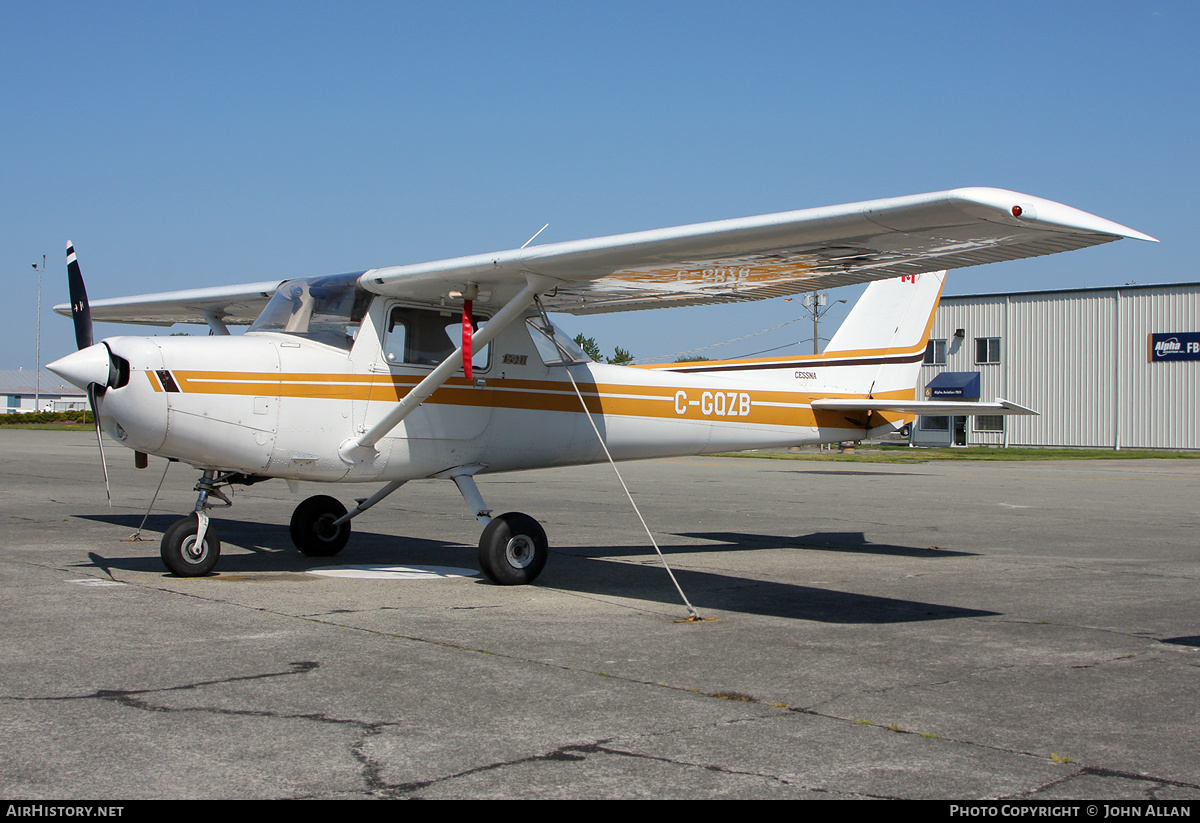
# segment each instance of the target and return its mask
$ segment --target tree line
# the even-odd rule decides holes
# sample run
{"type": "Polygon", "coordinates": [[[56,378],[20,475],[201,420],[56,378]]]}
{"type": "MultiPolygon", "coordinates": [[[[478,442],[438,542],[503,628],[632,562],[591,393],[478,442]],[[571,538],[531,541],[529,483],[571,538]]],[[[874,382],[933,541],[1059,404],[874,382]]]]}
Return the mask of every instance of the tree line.
{"type": "MultiPolygon", "coordinates": [[[[593,337],[588,337],[580,333],[573,340],[593,362],[605,362],[616,365],[629,365],[633,363],[634,357],[631,352],[619,346],[614,347],[614,354],[611,358],[603,356],[599,346],[593,337]]],[[[696,355],[681,355],[673,361],[677,363],[706,361],[710,358],[696,355]]]]}

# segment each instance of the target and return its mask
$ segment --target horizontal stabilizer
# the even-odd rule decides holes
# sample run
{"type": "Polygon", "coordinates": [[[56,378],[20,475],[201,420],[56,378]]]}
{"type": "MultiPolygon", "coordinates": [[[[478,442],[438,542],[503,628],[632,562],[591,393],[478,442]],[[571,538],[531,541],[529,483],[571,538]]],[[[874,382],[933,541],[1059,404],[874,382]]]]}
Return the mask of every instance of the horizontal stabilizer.
{"type": "Polygon", "coordinates": [[[904,401],[861,399],[822,399],[811,401],[812,408],[823,410],[867,411],[912,413],[928,416],[971,415],[1039,415],[1037,411],[1003,399],[998,398],[993,402],[967,402],[910,400],[904,401]]]}

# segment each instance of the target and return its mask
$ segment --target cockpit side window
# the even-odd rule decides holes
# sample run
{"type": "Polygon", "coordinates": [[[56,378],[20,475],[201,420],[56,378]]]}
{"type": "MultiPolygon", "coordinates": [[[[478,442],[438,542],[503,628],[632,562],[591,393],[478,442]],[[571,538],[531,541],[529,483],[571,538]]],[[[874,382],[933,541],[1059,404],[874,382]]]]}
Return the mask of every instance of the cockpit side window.
{"type": "Polygon", "coordinates": [[[352,346],[372,295],[356,285],[361,272],[322,277],[299,278],[283,283],[248,332],[277,332],[291,334],[348,351],[352,346]]]}
{"type": "MultiPolygon", "coordinates": [[[[453,353],[461,344],[462,332],[461,314],[442,310],[396,306],[391,309],[384,333],[383,346],[384,356],[389,365],[406,365],[436,366],[453,353]]],[[[490,345],[473,352],[472,363],[474,369],[485,370],[489,365],[490,345]]],[[[476,314],[472,319],[476,330],[486,325],[488,318],[476,314]]]]}
{"type": "Polygon", "coordinates": [[[548,366],[568,366],[593,362],[577,344],[555,325],[549,323],[541,317],[531,317],[526,320],[531,338],[544,364],[548,366]]]}

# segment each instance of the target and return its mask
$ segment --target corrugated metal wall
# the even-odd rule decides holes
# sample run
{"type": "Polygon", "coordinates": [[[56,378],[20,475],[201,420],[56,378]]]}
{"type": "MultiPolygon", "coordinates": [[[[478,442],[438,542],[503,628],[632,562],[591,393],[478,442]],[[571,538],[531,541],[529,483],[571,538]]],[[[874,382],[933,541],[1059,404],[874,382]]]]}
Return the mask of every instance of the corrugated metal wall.
{"type": "Polygon", "coordinates": [[[1200,449],[1200,362],[1149,362],[1149,334],[1200,330],[1200,286],[1193,284],[1190,288],[1178,286],[1161,286],[1122,290],[1121,311],[1121,402],[1119,407],[1121,447],[1183,448],[1200,449]]]}
{"type": "Polygon", "coordinates": [[[1200,362],[1148,362],[1148,338],[1151,333],[1200,331],[1200,283],[943,298],[931,337],[948,340],[946,365],[922,367],[922,386],[942,371],[980,372],[983,400],[1002,397],[1041,411],[1039,417],[1005,417],[1006,434],[975,432],[973,422],[968,433],[971,444],[1066,446],[1200,449],[1200,362]],[[1000,337],[1001,363],[975,364],[975,338],[1000,337]],[[955,329],[963,329],[963,338],[954,338],[955,329]]]}

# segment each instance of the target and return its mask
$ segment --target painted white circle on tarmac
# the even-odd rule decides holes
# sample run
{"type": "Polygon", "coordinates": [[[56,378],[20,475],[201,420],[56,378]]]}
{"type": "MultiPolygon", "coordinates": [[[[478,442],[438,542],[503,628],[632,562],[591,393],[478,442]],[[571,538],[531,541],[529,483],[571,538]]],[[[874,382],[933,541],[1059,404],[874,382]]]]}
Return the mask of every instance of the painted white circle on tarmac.
{"type": "Polygon", "coordinates": [[[347,578],[366,579],[425,580],[470,577],[478,576],[478,572],[472,569],[438,566],[414,566],[370,564],[320,567],[308,570],[307,573],[322,576],[347,578]]]}

